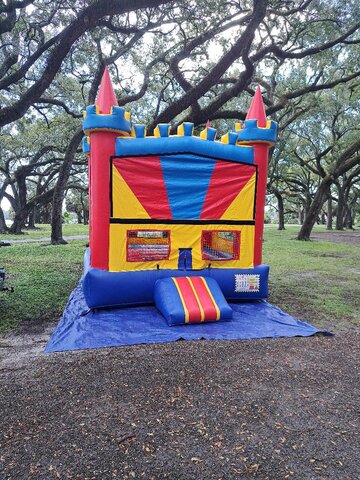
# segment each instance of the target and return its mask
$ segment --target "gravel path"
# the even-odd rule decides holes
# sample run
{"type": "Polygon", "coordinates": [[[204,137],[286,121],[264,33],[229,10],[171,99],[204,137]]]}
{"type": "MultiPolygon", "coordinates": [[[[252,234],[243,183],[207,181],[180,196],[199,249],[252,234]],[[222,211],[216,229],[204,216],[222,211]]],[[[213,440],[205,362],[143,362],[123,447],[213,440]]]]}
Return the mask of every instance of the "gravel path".
{"type": "MultiPolygon", "coordinates": [[[[14,240],[8,239],[10,240],[3,240],[4,242],[12,244],[26,243],[45,242],[51,242],[51,238],[49,237],[42,237],[40,238],[22,238],[14,240]]],[[[64,236],[63,238],[65,241],[74,240],[89,239],[88,235],[73,235],[71,236],[64,236]]]]}
{"type": "Polygon", "coordinates": [[[42,350],[48,335],[54,325],[49,325],[46,331],[12,334],[0,341],[0,409],[1,413],[0,476],[1,480],[58,479],[119,479],[174,480],[249,479],[356,479],[360,470],[358,440],[359,335],[243,341],[200,341],[138,346],[44,355],[42,350]]]}

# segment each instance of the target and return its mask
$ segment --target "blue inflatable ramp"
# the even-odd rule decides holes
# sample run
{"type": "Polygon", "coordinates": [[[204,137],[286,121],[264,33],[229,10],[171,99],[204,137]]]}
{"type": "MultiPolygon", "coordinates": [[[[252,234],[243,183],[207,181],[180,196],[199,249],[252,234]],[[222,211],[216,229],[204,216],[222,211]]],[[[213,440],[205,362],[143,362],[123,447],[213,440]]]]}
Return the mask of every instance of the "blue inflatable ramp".
{"type": "Polygon", "coordinates": [[[166,319],[169,325],[176,325],[207,322],[214,321],[229,321],[232,317],[232,309],[228,304],[217,282],[212,278],[199,276],[174,277],[158,280],[155,285],[154,297],[156,306],[166,319]]]}
{"type": "Polygon", "coordinates": [[[230,304],[233,311],[233,317],[231,322],[212,322],[189,325],[170,326],[155,306],[142,306],[89,310],[85,300],[82,286],[80,283],[71,294],[62,318],[52,335],[46,347],[46,352],[50,352],[130,345],[205,339],[210,340],[231,340],[284,337],[309,336],[317,333],[330,334],[290,316],[276,307],[264,301],[250,301],[230,304]]]}

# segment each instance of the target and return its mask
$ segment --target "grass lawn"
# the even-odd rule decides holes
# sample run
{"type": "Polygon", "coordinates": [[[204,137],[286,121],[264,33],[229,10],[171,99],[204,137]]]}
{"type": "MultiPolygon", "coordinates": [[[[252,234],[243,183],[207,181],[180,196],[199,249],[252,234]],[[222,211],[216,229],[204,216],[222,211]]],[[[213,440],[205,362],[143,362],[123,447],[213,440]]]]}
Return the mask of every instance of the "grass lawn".
{"type": "MultiPolygon", "coordinates": [[[[360,260],[360,246],[331,243],[326,241],[300,242],[293,240],[299,227],[289,225],[285,231],[278,231],[275,226],[270,225],[265,227],[265,236],[263,261],[270,265],[270,301],[286,311],[319,327],[332,328],[336,331],[358,328],[360,323],[360,260]]],[[[85,247],[86,240],[76,240],[60,246],[44,245],[40,243],[28,244],[19,244],[0,248],[0,266],[6,268],[8,284],[15,287],[15,293],[0,292],[0,333],[23,322],[56,320],[60,316],[68,297],[81,275],[82,269],[82,259],[85,247]]],[[[87,233],[87,227],[79,225],[64,225],[64,235],[78,235],[87,233]]],[[[31,238],[49,237],[49,226],[42,226],[40,230],[32,230],[25,233],[31,238]]],[[[316,232],[324,231],[324,227],[316,227],[316,232]]],[[[7,235],[1,235],[0,239],[12,238],[7,235]]]]}
{"type": "MultiPolygon", "coordinates": [[[[270,265],[269,301],[286,311],[300,318],[321,327],[332,328],[336,331],[360,328],[360,246],[316,240],[309,242],[300,242],[295,239],[299,226],[287,226],[286,231],[278,231],[275,226],[270,225],[265,227],[265,238],[263,254],[263,262],[270,265]]],[[[325,232],[324,226],[314,228],[314,233],[325,232]]]]}
{"type": "Polygon", "coordinates": [[[82,271],[82,259],[86,242],[85,240],[75,240],[66,245],[54,246],[39,243],[19,244],[0,248],[0,266],[5,267],[7,276],[7,284],[15,288],[15,293],[0,292],[0,333],[11,327],[30,320],[54,320],[59,317],[70,293],[80,278],[82,271]]]}

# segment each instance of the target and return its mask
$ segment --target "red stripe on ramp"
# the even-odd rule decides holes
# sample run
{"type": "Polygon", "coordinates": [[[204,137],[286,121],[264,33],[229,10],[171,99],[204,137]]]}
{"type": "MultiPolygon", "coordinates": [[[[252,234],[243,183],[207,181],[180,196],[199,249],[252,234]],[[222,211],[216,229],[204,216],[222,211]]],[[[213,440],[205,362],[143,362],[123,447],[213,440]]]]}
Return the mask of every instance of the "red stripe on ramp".
{"type": "Polygon", "coordinates": [[[214,303],[213,299],[210,297],[209,293],[204,284],[204,280],[200,277],[191,277],[191,281],[195,289],[202,306],[205,316],[205,321],[213,320],[217,320],[217,312],[214,303]]]}
{"type": "Polygon", "coordinates": [[[177,277],[176,279],[188,311],[189,315],[189,323],[196,323],[201,321],[201,314],[199,306],[188,279],[184,277],[177,277]]]}

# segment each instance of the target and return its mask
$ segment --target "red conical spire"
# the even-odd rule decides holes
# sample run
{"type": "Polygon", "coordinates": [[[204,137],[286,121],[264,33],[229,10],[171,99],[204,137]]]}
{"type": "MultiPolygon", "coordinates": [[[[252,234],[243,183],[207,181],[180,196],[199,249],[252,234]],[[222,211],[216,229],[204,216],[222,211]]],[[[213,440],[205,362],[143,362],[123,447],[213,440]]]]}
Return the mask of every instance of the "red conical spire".
{"type": "Polygon", "coordinates": [[[97,95],[96,102],[95,102],[99,109],[99,113],[105,114],[109,114],[112,106],[117,106],[118,104],[113,88],[109,72],[107,67],[105,67],[99,90],[97,95]]]}
{"type": "Polygon", "coordinates": [[[211,127],[211,123],[209,119],[208,119],[206,123],[206,128],[210,128],[211,127]]]}
{"type": "Polygon", "coordinates": [[[260,86],[258,85],[250,107],[245,120],[258,120],[258,127],[266,127],[267,121],[264,105],[260,88],[260,86]]]}

